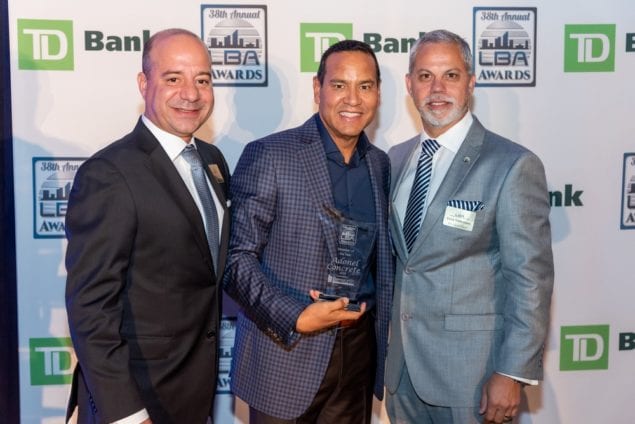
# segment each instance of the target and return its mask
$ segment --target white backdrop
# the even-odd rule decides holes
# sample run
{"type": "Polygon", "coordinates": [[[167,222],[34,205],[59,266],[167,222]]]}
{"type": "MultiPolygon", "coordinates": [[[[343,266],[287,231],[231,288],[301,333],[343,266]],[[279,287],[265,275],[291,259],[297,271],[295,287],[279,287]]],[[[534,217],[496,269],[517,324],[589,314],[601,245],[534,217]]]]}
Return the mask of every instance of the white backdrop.
{"type": "MultiPolygon", "coordinates": [[[[379,116],[369,132],[376,145],[385,150],[419,132],[419,120],[405,92],[403,76],[407,69],[407,54],[399,41],[441,27],[461,34],[474,48],[509,33],[529,48],[512,50],[501,47],[475,54],[480,85],[475,89],[474,112],[487,127],[532,149],[544,160],[553,201],[552,220],[556,275],[550,332],[546,347],[544,383],[526,390],[520,423],[630,422],[635,354],[635,340],[633,252],[635,247],[635,124],[633,117],[635,90],[635,8],[629,0],[606,0],[602,2],[527,1],[520,5],[515,2],[458,0],[451,2],[393,0],[389,2],[353,0],[238,2],[209,3],[159,0],[98,2],[9,0],[18,284],[21,419],[23,423],[62,423],[73,362],[64,307],[65,281],[63,223],[66,193],[77,165],[96,150],[131,130],[144,107],[135,82],[141,55],[133,40],[168,27],[185,27],[207,39],[226,35],[215,25],[233,17],[223,11],[251,12],[232,22],[240,37],[254,30],[262,45],[240,60],[251,59],[250,67],[232,67],[237,49],[221,55],[216,70],[235,75],[237,70],[260,70],[259,78],[231,81],[218,74],[214,115],[197,135],[218,145],[233,168],[245,144],[268,133],[301,124],[314,110],[310,73],[300,69],[311,65],[312,47],[329,33],[383,42],[377,54],[382,74],[382,102],[379,116]],[[482,79],[483,75],[505,76],[511,70],[512,79],[482,79]]],[[[244,404],[227,394],[220,394],[217,423],[246,423],[244,404]]],[[[221,369],[226,372],[231,353],[232,320],[226,321],[221,369]]],[[[380,404],[376,405],[375,422],[388,422],[380,404]]],[[[227,374],[218,381],[220,392],[227,392],[227,374]]]]}

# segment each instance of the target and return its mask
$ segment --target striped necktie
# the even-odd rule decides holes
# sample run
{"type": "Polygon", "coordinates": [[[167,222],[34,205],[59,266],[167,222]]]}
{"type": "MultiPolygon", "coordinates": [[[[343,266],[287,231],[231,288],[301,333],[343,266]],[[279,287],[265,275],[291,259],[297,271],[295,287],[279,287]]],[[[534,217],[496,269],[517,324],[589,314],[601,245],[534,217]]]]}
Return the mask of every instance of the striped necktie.
{"type": "Polygon", "coordinates": [[[204,222],[206,225],[206,231],[207,239],[215,270],[217,270],[218,261],[219,239],[219,225],[217,212],[214,201],[210,192],[202,160],[196,149],[193,145],[188,144],[181,153],[182,157],[189,163],[194,184],[200,200],[204,215],[204,222]]]}
{"type": "Polygon", "coordinates": [[[431,177],[432,161],[433,156],[440,146],[436,140],[426,139],[422,144],[422,150],[418,162],[415,176],[407,206],[403,226],[403,231],[408,252],[410,252],[413,245],[419,233],[421,225],[423,209],[431,177]]]}

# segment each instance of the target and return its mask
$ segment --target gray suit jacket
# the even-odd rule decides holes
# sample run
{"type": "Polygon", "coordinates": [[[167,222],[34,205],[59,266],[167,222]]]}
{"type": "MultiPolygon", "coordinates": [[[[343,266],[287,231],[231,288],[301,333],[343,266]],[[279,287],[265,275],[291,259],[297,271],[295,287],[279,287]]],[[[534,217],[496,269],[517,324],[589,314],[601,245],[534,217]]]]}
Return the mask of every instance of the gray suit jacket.
{"type": "MultiPolygon", "coordinates": [[[[395,214],[391,214],[390,226],[397,262],[391,336],[386,369],[386,385],[390,392],[396,391],[404,364],[406,364],[417,394],[428,403],[452,407],[470,407],[478,405],[482,385],[494,371],[529,379],[541,379],[543,345],[546,336],[553,281],[553,264],[549,218],[550,208],[544,170],[539,158],[525,148],[488,131],[475,119],[436,195],[431,200],[419,234],[410,254],[406,251],[401,224],[395,214]],[[450,200],[481,201],[485,208],[477,210],[473,229],[469,231],[443,225],[446,208],[450,200]]],[[[389,150],[392,165],[392,202],[409,156],[420,146],[419,135],[389,150]]]]}

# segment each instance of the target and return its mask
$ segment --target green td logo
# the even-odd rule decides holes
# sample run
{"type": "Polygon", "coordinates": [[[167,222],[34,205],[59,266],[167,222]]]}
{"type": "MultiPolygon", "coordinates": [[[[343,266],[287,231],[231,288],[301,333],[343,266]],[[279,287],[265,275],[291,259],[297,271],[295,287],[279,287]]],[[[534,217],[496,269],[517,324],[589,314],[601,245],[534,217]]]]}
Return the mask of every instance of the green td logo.
{"type": "Polygon", "coordinates": [[[71,384],[73,369],[72,356],[72,344],[70,338],[34,338],[30,340],[30,363],[31,385],[37,386],[44,385],[71,384]]]}
{"type": "Polygon", "coordinates": [[[352,38],[353,27],[351,23],[300,23],[301,72],[317,72],[322,53],[335,43],[343,40],[352,38]]]}
{"type": "Polygon", "coordinates": [[[597,24],[593,25],[565,25],[565,55],[564,72],[613,72],[615,60],[615,36],[616,28],[614,24],[597,24]]]}
{"type": "Polygon", "coordinates": [[[608,369],[609,325],[592,325],[588,326],[565,326],[561,327],[560,347],[560,371],[581,370],[603,370],[608,369]]]}
{"type": "Polygon", "coordinates": [[[73,70],[74,66],[73,43],[73,22],[66,20],[48,20],[18,19],[18,68],[26,70],[73,70]]]}

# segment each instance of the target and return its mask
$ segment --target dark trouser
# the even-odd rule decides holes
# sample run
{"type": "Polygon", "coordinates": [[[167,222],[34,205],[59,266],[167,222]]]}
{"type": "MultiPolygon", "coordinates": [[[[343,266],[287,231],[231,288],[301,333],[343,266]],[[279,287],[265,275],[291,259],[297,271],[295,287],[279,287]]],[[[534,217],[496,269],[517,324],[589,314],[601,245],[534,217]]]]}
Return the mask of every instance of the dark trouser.
{"type": "Polygon", "coordinates": [[[376,367],[376,347],[373,315],[367,313],[353,326],[337,330],[336,340],[324,378],[313,401],[306,411],[298,419],[286,420],[270,416],[250,407],[249,424],[369,424],[371,420],[374,378],[376,367]]]}

